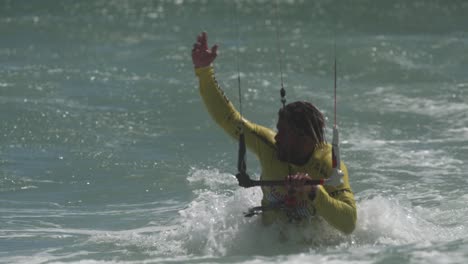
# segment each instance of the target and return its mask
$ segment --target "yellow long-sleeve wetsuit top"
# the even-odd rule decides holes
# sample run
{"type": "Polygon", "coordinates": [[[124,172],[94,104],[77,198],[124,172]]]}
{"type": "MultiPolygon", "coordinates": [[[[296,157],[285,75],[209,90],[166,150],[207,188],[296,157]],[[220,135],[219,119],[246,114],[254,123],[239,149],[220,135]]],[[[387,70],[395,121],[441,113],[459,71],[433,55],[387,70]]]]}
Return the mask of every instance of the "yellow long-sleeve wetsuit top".
{"type": "MultiPolygon", "coordinates": [[[[306,164],[299,166],[278,160],[276,153],[276,147],[274,138],[275,132],[265,127],[252,123],[247,120],[241,120],[240,114],[226,97],[215,79],[213,66],[194,69],[199,79],[200,94],[210,114],[217,124],[221,126],[229,135],[238,140],[240,132],[239,128],[242,121],[247,148],[256,154],[262,167],[261,180],[284,180],[289,173],[293,174],[301,172],[306,173],[313,179],[324,179],[330,177],[332,173],[331,150],[330,144],[326,144],[315,151],[306,164]]],[[[337,229],[348,234],[354,230],[357,217],[355,201],[349,183],[348,172],[345,164],[341,161],[341,168],[344,174],[343,184],[336,186],[318,186],[315,198],[312,202],[305,193],[296,193],[296,205],[294,209],[295,218],[306,219],[316,214],[320,216],[337,229]]],[[[287,194],[285,187],[262,187],[263,195],[262,204],[265,208],[272,207],[276,204],[283,202],[287,194]]],[[[290,211],[278,210],[265,210],[262,215],[264,223],[268,224],[273,222],[291,219],[290,211]]]]}

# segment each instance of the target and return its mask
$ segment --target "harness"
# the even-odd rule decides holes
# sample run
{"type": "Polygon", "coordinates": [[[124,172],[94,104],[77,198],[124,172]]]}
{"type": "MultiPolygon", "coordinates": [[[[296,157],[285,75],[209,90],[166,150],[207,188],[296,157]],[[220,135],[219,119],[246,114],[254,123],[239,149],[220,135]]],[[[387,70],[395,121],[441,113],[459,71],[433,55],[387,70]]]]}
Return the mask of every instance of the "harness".
{"type": "MultiPolygon", "coordinates": [[[[288,193],[288,195],[282,201],[272,202],[265,206],[257,206],[249,208],[247,212],[243,212],[245,217],[250,217],[261,214],[266,211],[270,211],[274,210],[283,211],[287,217],[290,222],[299,221],[308,216],[311,217],[315,216],[316,212],[314,207],[312,207],[313,211],[307,215],[302,214],[298,212],[297,204],[297,200],[295,196],[288,193]]],[[[348,187],[343,189],[337,190],[328,194],[332,197],[335,197],[347,192],[352,194],[352,192],[348,187]]]]}
{"type": "Polygon", "coordinates": [[[249,208],[248,212],[244,212],[244,217],[251,217],[255,215],[258,215],[266,211],[273,211],[271,210],[281,211],[285,214],[289,221],[290,222],[298,222],[307,217],[313,217],[315,214],[315,208],[312,213],[307,209],[307,205],[304,201],[301,205],[295,196],[293,192],[289,191],[285,198],[278,201],[270,201],[268,205],[262,206],[257,206],[249,208]]]}

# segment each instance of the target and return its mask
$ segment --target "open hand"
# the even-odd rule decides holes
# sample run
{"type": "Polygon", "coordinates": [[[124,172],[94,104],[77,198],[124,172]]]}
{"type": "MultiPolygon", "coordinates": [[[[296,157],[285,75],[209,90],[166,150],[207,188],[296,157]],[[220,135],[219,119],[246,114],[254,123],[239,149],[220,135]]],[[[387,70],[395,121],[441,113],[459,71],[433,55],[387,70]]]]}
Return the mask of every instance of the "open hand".
{"type": "Polygon", "coordinates": [[[217,50],[218,46],[216,45],[212,46],[210,50],[208,47],[207,38],[207,34],[206,32],[202,32],[201,34],[197,36],[197,40],[196,43],[194,43],[192,51],[192,60],[195,68],[207,67],[208,66],[214,61],[217,55],[217,50]]]}

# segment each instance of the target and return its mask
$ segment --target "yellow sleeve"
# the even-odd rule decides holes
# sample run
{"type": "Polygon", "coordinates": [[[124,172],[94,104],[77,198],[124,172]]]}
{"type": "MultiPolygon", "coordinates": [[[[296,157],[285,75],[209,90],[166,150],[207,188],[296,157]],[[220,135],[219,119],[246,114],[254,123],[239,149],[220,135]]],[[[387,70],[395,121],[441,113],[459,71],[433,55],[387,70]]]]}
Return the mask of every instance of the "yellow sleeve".
{"type": "Polygon", "coordinates": [[[274,132],[267,128],[252,123],[245,119],[242,119],[240,113],[236,110],[234,106],[224,94],[217,82],[214,75],[214,68],[210,66],[208,67],[200,68],[196,68],[195,72],[199,80],[200,94],[209,113],[216,123],[220,126],[232,137],[237,140],[239,139],[240,128],[242,123],[244,124],[244,133],[247,147],[255,153],[259,157],[259,159],[266,146],[270,150],[274,148],[274,143],[272,140],[274,137],[274,132]]]}
{"type": "Polygon", "coordinates": [[[336,188],[327,186],[325,187],[320,185],[317,189],[315,198],[311,204],[315,209],[317,214],[321,216],[330,224],[344,233],[349,234],[355,229],[357,218],[357,211],[354,196],[349,185],[348,174],[347,169],[342,162],[342,167],[344,175],[344,183],[336,188]]]}

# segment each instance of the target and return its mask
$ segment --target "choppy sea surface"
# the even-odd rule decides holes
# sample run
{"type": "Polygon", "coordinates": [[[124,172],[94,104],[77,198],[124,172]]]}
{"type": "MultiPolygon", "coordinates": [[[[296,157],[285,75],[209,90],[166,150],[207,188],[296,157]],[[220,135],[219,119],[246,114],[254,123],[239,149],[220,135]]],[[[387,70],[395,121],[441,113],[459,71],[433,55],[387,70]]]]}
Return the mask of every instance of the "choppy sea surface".
{"type": "MultiPolygon", "coordinates": [[[[382,263],[468,263],[468,143],[468,1],[333,1],[329,0],[311,1],[183,1],[13,1],[3,0],[0,6],[0,263],[382,263]],[[277,226],[263,227],[258,218],[243,218],[243,211],[260,203],[261,193],[258,189],[240,189],[235,181],[237,145],[210,119],[200,98],[190,56],[190,50],[197,34],[204,30],[208,32],[210,44],[219,44],[219,55],[215,64],[218,81],[234,104],[238,105],[236,60],[240,66],[244,115],[248,119],[274,129],[280,102],[280,57],[288,101],[307,100],[317,105],[328,116],[327,137],[330,141],[333,113],[333,60],[336,54],[338,62],[338,121],[341,131],[341,152],[350,172],[351,185],[356,196],[358,211],[357,227],[352,235],[344,236],[326,225],[297,230],[290,227],[288,241],[280,240],[277,226]],[[309,244],[300,243],[302,236],[309,237],[309,244]]],[[[261,168],[252,154],[248,154],[248,171],[257,178],[261,168]]]]}

